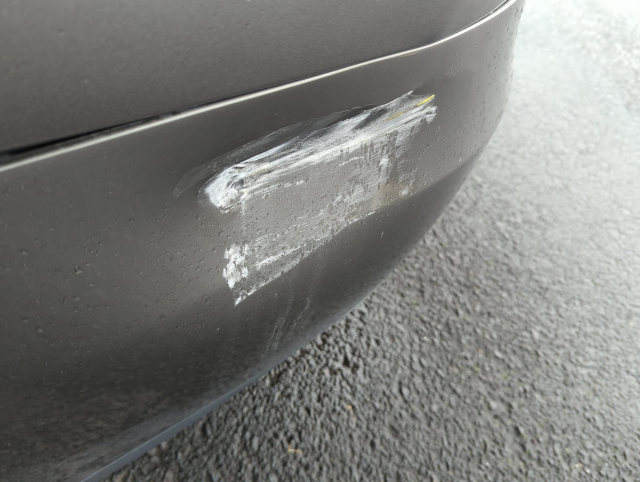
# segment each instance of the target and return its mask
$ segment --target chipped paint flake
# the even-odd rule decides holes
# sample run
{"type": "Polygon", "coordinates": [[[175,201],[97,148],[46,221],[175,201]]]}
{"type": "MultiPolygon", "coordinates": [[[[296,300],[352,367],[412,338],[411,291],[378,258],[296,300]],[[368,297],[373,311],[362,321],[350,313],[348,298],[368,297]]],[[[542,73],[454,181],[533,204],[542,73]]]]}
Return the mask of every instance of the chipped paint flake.
{"type": "MultiPolygon", "coordinates": [[[[321,119],[312,122],[322,127],[295,135],[278,144],[272,141],[278,137],[278,131],[264,138],[265,149],[242,160],[214,175],[202,188],[201,197],[226,215],[238,217],[233,222],[240,226],[241,238],[227,248],[224,255],[228,262],[223,272],[237,304],[261,287],[284,274],[346,227],[391,203],[414,192],[416,188],[416,167],[407,154],[415,134],[435,117],[434,95],[425,98],[409,93],[387,104],[363,110],[356,114],[334,115],[324,123],[321,119]]],[[[294,126],[283,130],[291,133],[294,126]]]]}

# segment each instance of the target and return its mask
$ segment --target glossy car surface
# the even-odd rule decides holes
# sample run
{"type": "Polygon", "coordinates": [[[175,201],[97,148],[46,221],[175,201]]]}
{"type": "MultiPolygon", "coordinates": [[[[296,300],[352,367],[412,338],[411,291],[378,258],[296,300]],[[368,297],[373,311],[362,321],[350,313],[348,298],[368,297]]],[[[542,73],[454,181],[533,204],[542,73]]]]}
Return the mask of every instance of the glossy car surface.
{"type": "MultiPolygon", "coordinates": [[[[9,480],[97,480],[215,407],[308,341],[359,302],[424,234],[452,198],[495,129],[507,99],[512,49],[523,1],[510,0],[468,27],[427,45],[212,104],[62,142],[53,140],[79,133],[80,124],[91,130],[164,112],[167,108],[202,101],[201,97],[156,103],[149,97],[131,105],[130,116],[116,106],[117,115],[90,115],[100,102],[88,101],[87,114],[54,122],[23,119],[34,130],[8,129],[0,173],[0,307],[0,436],[0,477],[9,480]]],[[[264,85],[246,69],[246,83],[234,84],[231,73],[217,92],[203,98],[221,98],[264,85]]],[[[284,68],[273,82],[296,78],[284,68]]],[[[316,65],[312,62],[298,71],[308,76],[316,65]]],[[[108,85],[103,85],[99,97],[108,95],[108,85]]]]}

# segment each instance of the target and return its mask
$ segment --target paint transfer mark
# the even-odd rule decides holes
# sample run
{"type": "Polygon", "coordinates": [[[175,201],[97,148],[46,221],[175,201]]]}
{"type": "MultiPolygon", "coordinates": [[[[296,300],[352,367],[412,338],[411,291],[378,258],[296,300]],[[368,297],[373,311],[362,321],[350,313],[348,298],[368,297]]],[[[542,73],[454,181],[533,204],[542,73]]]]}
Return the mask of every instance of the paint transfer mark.
{"type": "MultiPolygon", "coordinates": [[[[416,133],[435,118],[437,109],[434,103],[435,96],[418,96],[410,92],[387,104],[348,114],[340,113],[282,129],[227,155],[236,163],[212,176],[201,189],[201,201],[214,205],[223,214],[237,217],[231,223],[238,226],[241,234],[223,253],[228,263],[222,272],[237,304],[263,286],[284,274],[347,226],[416,190],[416,167],[407,154],[416,133]]],[[[220,157],[192,174],[176,189],[178,193],[207,175],[212,166],[221,162],[220,157]]]]}

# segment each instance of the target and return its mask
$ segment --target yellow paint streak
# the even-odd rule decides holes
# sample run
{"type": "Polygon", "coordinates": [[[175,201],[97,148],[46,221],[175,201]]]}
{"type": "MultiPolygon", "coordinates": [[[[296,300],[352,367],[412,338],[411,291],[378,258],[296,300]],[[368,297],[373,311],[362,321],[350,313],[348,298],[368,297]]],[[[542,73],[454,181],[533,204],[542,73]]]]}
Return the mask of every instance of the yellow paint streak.
{"type": "MultiPolygon", "coordinates": [[[[419,106],[424,104],[430,101],[435,98],[435,94],[434,94],[423,100],[414,106],[419,106]]],[[[387,118],[386,120],[392,120],[400,116],[406,112],[407,111],[402,111],[392,116],[387,118]]]]}
{"type": "Polygon", "coordinates": [[[401,112],[400,112],[388,118],[387,119],[387,120],[391,120],[396,118],[402,115],[403,113],[404,115],[404,111],[403,111],[401,112]]]}
{"type": "Polygon", "coordinates": [[[422,101],[415,105],[418,106],[419,106],[428,102],[434,98],[435,96],[436,95],[432,95],[426,99],[422,101]]]}

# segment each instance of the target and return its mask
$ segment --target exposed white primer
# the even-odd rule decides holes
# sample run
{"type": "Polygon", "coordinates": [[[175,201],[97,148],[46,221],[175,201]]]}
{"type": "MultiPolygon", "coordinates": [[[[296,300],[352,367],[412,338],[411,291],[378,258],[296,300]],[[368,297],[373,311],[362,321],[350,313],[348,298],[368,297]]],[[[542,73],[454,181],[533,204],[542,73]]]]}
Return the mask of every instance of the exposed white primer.
{"type": "Polygon", "coordinates": [[[229,263],[223,271],[223,275],[227,281],[230,288],[232,288],[243,279],[248,277],[248,269],[245,264],[246,244],[241,247],[234,244],[227,249],[226,249],[224,254],[225,258],[229,260],[229,263]]]}
{"type": "Polygon", "coordinates": [[[225,214],[237,216],[242,236],[227,248],[223,256],[229,261],[222,273],[234,293],[236,305],[260,288],[288,271],[347,226],[367,216],[384,206],[412,193],[416,188],[416,168],[406,154],[416,133],[437,114],[433,96],[419,96],[410,92],[387,104],[371,108],[310,132],[303,133],[228,167],[210,179],[202,189],[202,196],[225,214]]]}

